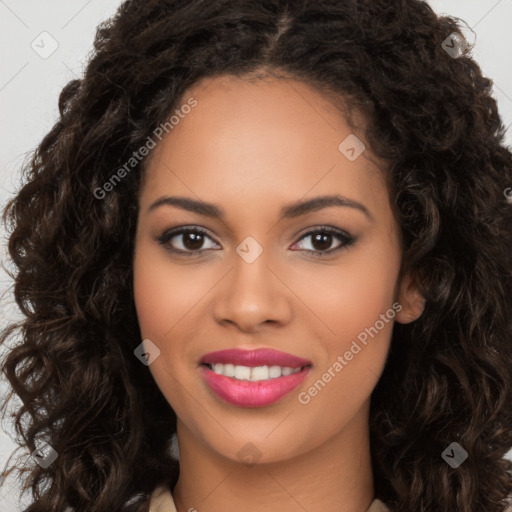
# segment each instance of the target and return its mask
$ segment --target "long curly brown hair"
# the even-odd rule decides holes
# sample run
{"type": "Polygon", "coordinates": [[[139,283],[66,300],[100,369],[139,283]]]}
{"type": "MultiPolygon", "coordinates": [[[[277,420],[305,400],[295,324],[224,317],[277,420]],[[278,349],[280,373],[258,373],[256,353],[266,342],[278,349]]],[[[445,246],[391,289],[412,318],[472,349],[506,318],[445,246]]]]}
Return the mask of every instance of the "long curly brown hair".
{"type": "Polygon", "coordinates": [[[386,368],[372,395],[370,421],[372,463],[376,495],[395,512],[503,512],[512,490],[512,463],[504,457],[512,444],[512,207],[503,191],[512,185],[512,152],[504,144],[505,129],[491,94],[491,83],[470,55],[473,46],[464,39],[461,19],[436,15],[426,2],[415,0],[127,0],[98,29],[84,78],[69,81],[59,96],[60,117],[22,168],[24,184],[5,207],[3,220],[9,231],[9,252],[15,266],[14,295],[24,320],[7,325],[0,340],[2,344],[19,332],[21,341],[9,350],[1,366],[13,390],[3,403],[4,412],[15,393],[21,401],[13,420],[19,443],[31,452],[45,440],[59,455],[46,469],[29,458],[15,465],[34,501],[25,511],[131,512],[148,510],[148,496],[157,485],[175,485],[180,464],[169,455],[168,443],[176,428],[176,417],[146,368],[133,354],[141,339],[133,298],[132,265],[138,194],[147,162],[146,158],[106,193],[97,192],[172,113],[186,90],[200,79],[228,74],[240,77],[266,69],[305,81],[362,113],[368,124],[365,135],[373,153],[389,162],[389,192],[401,226],[403,242],[403,272],[413,272],[427,303],[422,317],[410,324],[395,324],[386,368]],[[469,456],[456,470],[446,463],[441,454],[456,441],[469,456]]]}

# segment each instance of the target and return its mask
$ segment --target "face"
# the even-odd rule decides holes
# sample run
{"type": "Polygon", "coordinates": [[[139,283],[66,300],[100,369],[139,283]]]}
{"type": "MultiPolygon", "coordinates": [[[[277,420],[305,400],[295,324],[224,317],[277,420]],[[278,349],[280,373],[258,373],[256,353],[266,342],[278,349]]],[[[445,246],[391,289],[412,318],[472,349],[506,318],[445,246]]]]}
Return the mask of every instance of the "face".
{"type": "MultiPolygon", "coordinates": [[[[409,278],[398,281],[401,258],[399,228],[393,216],[382,170],[370,161],[369,148],[361,152],[354,135],[364,142],[363,133],[354,133],[342,116],[321,93],[300,82],[271,79],[253,82],[226,76],[199,83],[184,94],[183,106],[191,96],[198,102],[193,108],[183,108],[179,121],[153,151],[139,199],[139,214],[135,244],[134,287],[139,326],[149,352],[156,346],[160,352],[148,368],[178,417],[178,435],[186,433],[211,451],[237,462],[243,446],[257,447],[262,462],[284,461],[326,443],[355,425],[367,425],[369,398],[384,368],[394,321],[408,322],[420,316],[422,307],[409,278]],[[243,379],[255,364],[240,364],[235,377],[211,375],[216,373],[200,363],[206,354],[227,349],[274,349],[306,360],[306,364],[272,358],[267,366],[287,366],[301,369],[287,377],[258,373],[264,380],[254,385],[243,379]],[[337,201],[309,202],[325,196],[338,197],[337,201]],[[188,202],[175,202],[176,197],[186,198],[188,202]]],[[[213,355],[207,361],[218,365],[213,355]]]]}

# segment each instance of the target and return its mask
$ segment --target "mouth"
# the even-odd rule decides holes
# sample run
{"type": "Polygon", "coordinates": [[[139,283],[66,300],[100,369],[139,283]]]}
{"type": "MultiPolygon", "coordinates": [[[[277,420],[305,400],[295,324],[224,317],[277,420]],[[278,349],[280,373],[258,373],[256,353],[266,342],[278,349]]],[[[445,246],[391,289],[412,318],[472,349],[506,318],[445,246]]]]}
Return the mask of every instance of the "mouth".
{"type": "Polygon", "coordinates": [[[241,407],[262,407],[270,405],[282,399],[305,380],[313,365],[310,361],[291,354],[270,349],[245,350],[237,349],[231,349],[205,354],[199,364],[199,369],[210,390],[225,402],[241,407]]]}

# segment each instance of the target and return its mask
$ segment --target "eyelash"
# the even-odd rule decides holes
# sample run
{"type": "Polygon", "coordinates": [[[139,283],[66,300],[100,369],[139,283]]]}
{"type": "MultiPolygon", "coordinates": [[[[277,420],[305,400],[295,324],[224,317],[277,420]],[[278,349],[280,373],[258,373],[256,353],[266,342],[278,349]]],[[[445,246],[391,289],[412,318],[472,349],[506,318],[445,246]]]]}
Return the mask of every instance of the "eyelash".
{"type": "MultiPolygon", "coordinates": [[[[352,245],[357,239],[341,230],[327,226],[320,226],[322,227],[306,232],[299,240],[299,241],[309,236],[320,233],[325,234],[331,234],[343,243],[336,248],[324,251],[306,250],[302,250],[304,252],[312,254],[316,257],[323,257],[335,253],[352,245]]],[[[169,246],[169,241],[176,236],[186,233],[193,233],[200,234],[212,239],[206,231],[198,227],[182,227],[175,229],[164,232],[161,236],[156,238],[160,245],[165,246],[168,251],[182,255],[193,256],[209,249],[204,249],[193,251],[186,251],[174,249],[169,246]]]]}

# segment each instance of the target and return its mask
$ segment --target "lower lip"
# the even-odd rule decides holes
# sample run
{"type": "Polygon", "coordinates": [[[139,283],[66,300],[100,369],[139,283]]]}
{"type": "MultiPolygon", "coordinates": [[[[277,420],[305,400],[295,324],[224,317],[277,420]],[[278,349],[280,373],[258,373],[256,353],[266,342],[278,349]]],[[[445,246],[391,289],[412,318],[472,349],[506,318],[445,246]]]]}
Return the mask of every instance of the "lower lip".
{"type": "Polygon", "coordinates": [[[200,370],[208,386],[222,399],[228,403],[242,407],[262,407],[270,405],[278,401],[285,396],[302,383],[309,373],[312,367],[306,367],[296,373],[286,376],[260,381],[239,380],[216,373],[207,366],[201,365],[200,370]]]}

